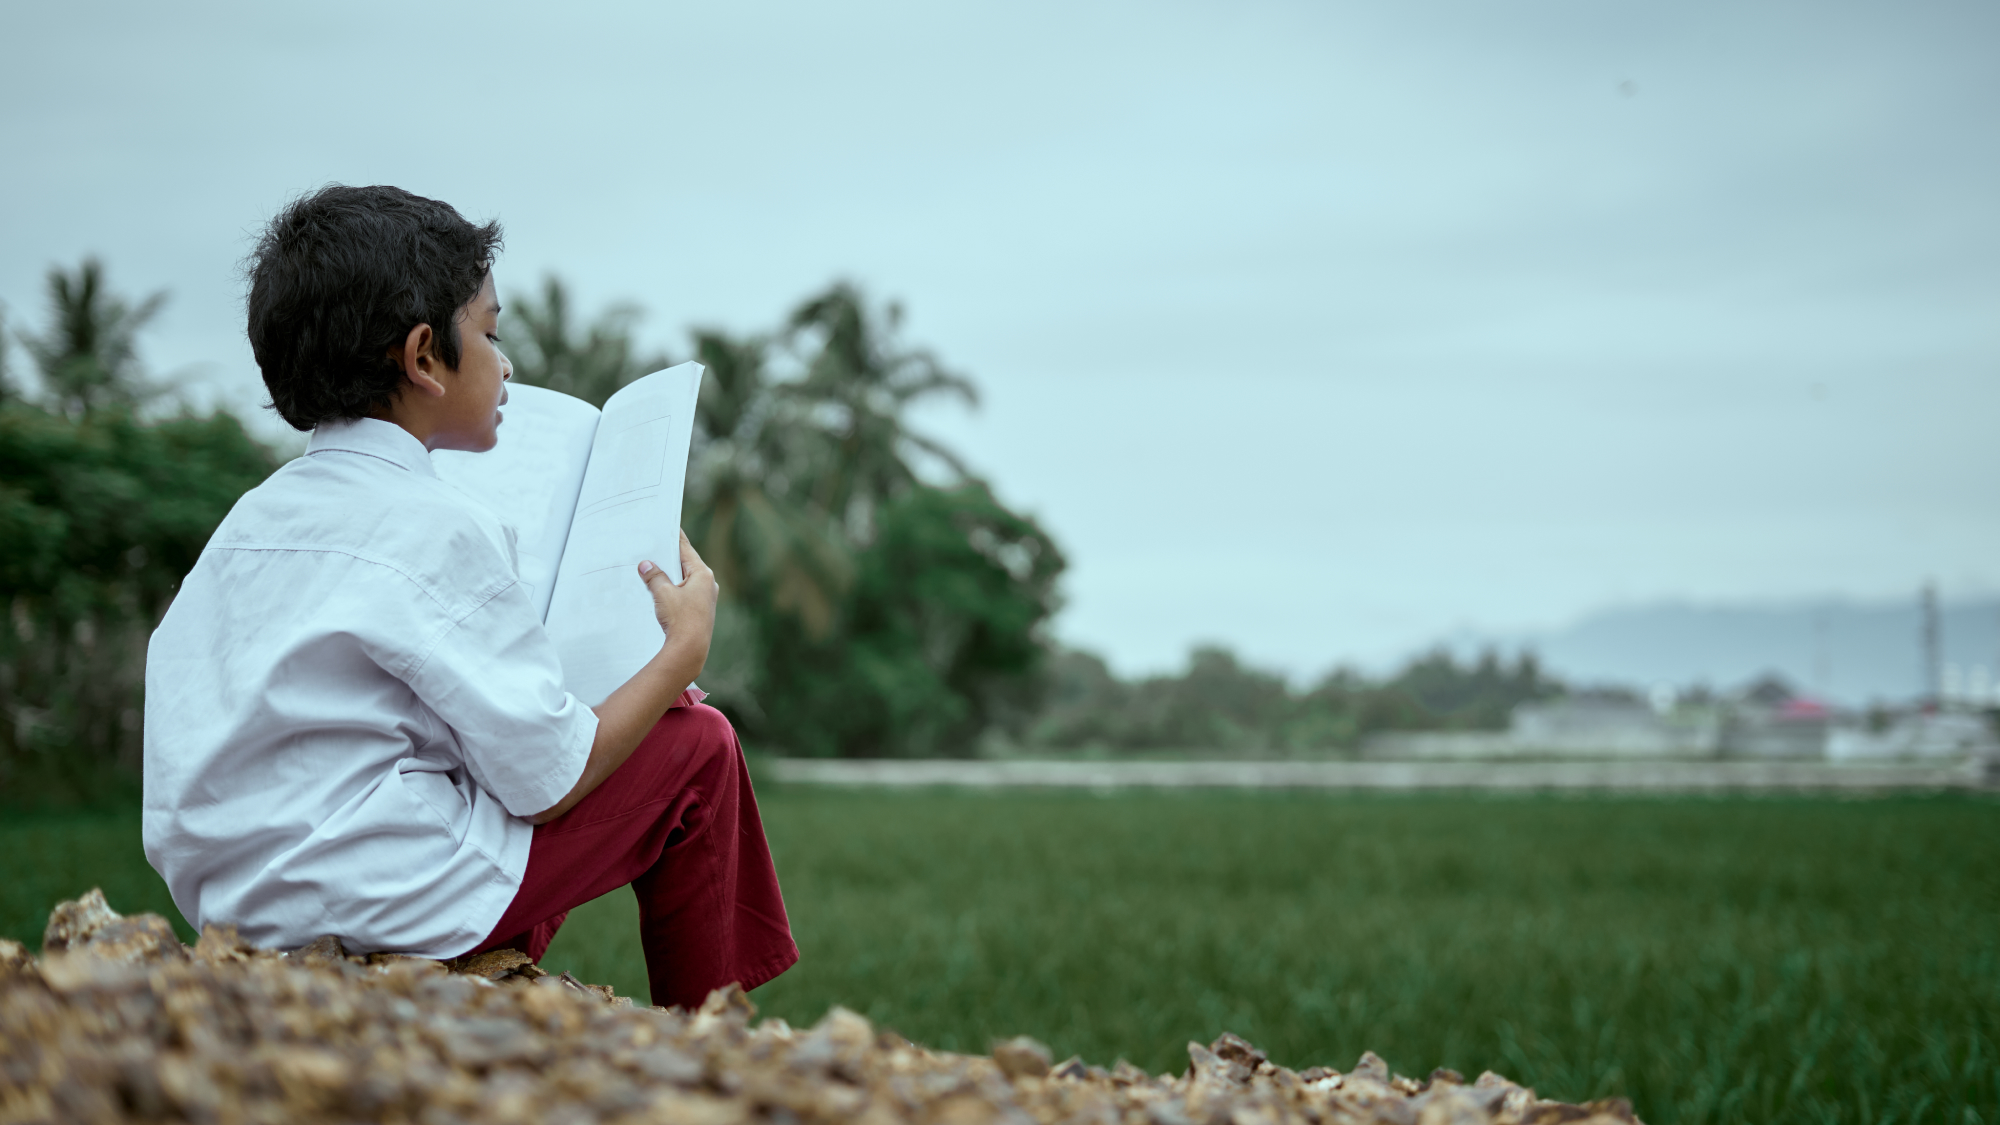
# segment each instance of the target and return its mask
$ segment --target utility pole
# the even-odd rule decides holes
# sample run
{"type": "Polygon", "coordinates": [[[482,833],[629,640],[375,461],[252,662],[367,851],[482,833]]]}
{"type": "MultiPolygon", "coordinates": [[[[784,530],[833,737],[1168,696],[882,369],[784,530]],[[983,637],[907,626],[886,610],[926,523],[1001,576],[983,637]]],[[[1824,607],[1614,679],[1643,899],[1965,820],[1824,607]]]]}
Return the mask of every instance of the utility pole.
{"type": "Polygon", "coordinates": [[[1941,635],[1937,597],[1934,583],[1926,582],[1920,591],[1920,637],[1923,683],[1922,698],[1927,710],[1936,710],[1942,701],[1942,664],[1941,635]]]}

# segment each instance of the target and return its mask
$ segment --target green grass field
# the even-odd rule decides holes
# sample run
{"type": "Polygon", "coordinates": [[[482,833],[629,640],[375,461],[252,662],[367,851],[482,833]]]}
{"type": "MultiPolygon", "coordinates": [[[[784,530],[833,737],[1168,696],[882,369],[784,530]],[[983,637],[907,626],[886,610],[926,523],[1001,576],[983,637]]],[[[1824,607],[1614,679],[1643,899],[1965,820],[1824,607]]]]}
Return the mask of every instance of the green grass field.
{"type": "MultiPolygon", "coordinates": [[[[808,1024],[837,1002],[934,1046],[980,1050],[994,1036],[1024,1032],[1097,1063],[1123,1056],[1154,1070],[1180,1070],[1186,1041],[1235,1030],[1290,1065],[1346,1064],[1372,1048],[1405,1073],[1493,1068],[1566,1101],[1622,1093],[1648,1122],[2000,1122],[2000,803],[1981,800],[1679,800],[1198,794],[856,793],[768,788],[762,803],[804,960],[755,996],[765,1013],[808,1024]]],[[[0,927],[32,944],[51,902],[100,883],[120,910],[171,909],[140,855],[131,813],[0,822],[15,881],[0,887],[0,927]]],[[[632,905],[623,890],[575,912],[546,963],[645,997],[632,905]]]]}

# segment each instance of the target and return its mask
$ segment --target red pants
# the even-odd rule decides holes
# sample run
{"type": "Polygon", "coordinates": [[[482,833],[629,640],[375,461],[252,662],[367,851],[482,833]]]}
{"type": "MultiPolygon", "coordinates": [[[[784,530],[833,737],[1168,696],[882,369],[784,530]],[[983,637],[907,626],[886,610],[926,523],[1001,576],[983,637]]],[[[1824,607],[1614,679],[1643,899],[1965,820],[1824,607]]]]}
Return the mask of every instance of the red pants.
{"type": "Polygon", "coordinates": [[[714,989],[736,981],[749,990],[775,977],[798,959],[740,745],[727,717],[710,706],[694,705],[669,709],[621,767],[563,816],[535,828],[526,874],[512,903],[478,951],[510,946],[540,960],[569,910],[628,883],[639,901],[641,933],[653,1004],[695,1007],[714,989]]]}

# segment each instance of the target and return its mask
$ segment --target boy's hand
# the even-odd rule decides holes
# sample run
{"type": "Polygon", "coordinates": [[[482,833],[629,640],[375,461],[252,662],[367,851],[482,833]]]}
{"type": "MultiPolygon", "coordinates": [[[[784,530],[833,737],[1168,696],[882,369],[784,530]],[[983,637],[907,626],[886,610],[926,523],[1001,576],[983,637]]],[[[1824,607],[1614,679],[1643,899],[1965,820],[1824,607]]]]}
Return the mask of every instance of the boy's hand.
{"type": "Polygon", "coordinates": [[[666,635],[660,651],[641,670],[594,708],[599,722],[584,769],[569,793],[553,806],[526,819],[535,824],[545,824],[566,813],[620,767],[705,665],[713,631],[719,590],[713,574],[681,532],[679,547],[684,581],[676,586],[650,559],[637,567],[653,598],[657,620],[666,635]]]}
{"type": "Polygon", "coordinates": [[[678,585],[674,584],[661,568],[646,560],[639,564],[640,575],[653,597],[657,619],[670,645],[685,648],[699,663],[704,662],[712,638],[719,588],[712,571],[702,560],[682,530],[679,542],[681,568],[685,579],[678,585]]]}

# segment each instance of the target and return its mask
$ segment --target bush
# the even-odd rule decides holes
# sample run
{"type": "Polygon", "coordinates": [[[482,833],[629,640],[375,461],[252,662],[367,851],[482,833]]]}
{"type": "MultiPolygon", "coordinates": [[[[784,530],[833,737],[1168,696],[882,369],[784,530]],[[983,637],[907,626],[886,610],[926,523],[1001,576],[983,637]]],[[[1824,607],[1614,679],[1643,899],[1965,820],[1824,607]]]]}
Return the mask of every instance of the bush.
{"type": "Polygon", "coordinates": [[[139,757],[145,643],[176,588],[235,499],[274,470],[277,459],[226,412],[147,422],[122,409],[94,411],[77,420],[26,402],[0,403],[0,597],[9,609],[0,636],[0,784],[13,796],[33,788],[49,799],[74,799],[102,780],[107,766],[136,769],[139,757]]]}
{"type": "Polygon", "coordinates": [[[1352,749],[1368,733],[1397,730],[1499,730],[1519,703],[1561,694],[1564,686],[1544,675],[1532,654],[1522,654],[1509,664],[1490,651],[1464,665],[1444,650],[1420,656],[1387,680],[1374,681],[1348,669],[1334,671],[1309,690],[1295,693],[1280,675],[1245,665],[1226,649],[1203,645],[1192,652],[1186,672],[1127,683],[1117,678],[1101,659],[1084,652],[1062,652],[1049,664],[1048,707],[1027,727],[1025,743],[1050,749],[1175,750],[1251,754],[1352,749]]]}
{"type": "Polygon", "coordinates": [[[917,485],[880,511],[876,537],[856,558],[856,576],[831,632],[818,639],[793,615],[766,616],[765,724],[797,754],[907,757],[970,754],[979,734],[996,724],[1019,727],[1038,702],[1045,643],[1040,626],[1055,607],[1055,580],[1063,565],[1059,550],[1034,522],[1000,505],[982,483],[947,489],[917,485]]]}

